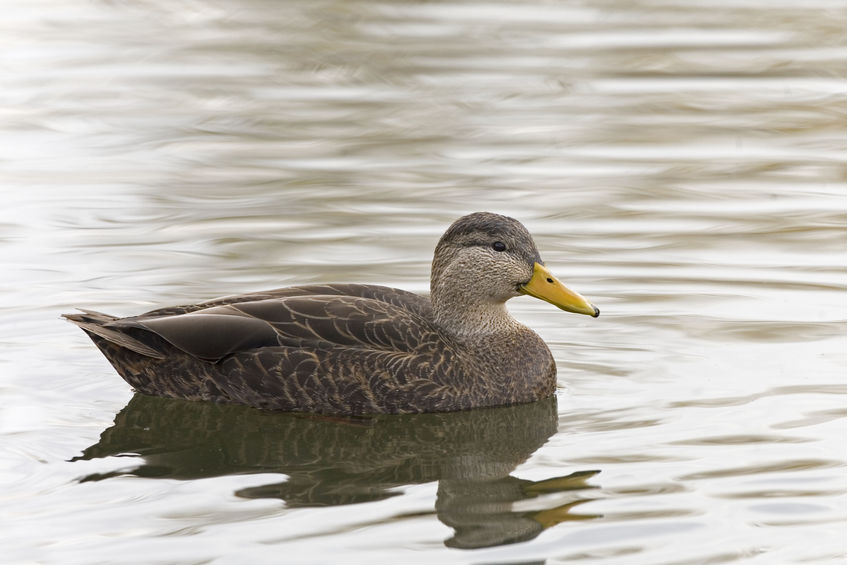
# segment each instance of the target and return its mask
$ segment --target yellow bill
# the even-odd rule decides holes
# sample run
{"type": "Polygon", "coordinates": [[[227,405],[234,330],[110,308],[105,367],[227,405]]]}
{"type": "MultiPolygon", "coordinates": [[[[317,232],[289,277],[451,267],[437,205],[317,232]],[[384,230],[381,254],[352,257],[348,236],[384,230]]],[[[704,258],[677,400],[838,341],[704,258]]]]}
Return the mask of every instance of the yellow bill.
{"type": "Polygon", "coordinates": [[[580,294],[567,288],[542,265],[535,262],[533,275],[529,282],[518,288],[524,293],[548,302],[565,311],[588,315],[595,317],[599,316],[600,311],[580,294]]]}

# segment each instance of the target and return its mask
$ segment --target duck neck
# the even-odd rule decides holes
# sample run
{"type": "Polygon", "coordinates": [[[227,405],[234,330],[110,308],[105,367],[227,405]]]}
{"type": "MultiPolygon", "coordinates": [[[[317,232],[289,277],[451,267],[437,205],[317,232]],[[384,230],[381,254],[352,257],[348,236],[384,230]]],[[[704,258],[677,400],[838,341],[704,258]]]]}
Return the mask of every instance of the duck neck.
{"type": "Polygon", "coordinates": [[[481,300],[477,297],[471,296],[453,286],[446,288],[433,284],[431,290],[431,302],[436,323],[456,338],[462,341],[470,341],[499,332],[510,331],[521,326],[509,313],[504,302],[496,302],[481,300]]]}

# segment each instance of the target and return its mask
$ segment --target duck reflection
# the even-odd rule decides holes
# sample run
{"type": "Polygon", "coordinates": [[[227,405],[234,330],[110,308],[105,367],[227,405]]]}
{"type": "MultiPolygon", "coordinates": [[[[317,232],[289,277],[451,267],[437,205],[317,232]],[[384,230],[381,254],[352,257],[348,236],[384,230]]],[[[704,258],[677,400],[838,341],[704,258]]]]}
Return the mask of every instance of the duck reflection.
{"type": "Polygon", "coordinates": [[[143,463],[133,469],[85,476],[81,481],[94,481],[127,474],[150,478],[192,479],[237,474],[276,472],[287,475],[285,481],[236,491],[243,498],[279,498],[290,507],[328,506],[376,501],[400,494],[398,486],[439,481],[435,509],[439,519],[455,530],[455,535],[444,543],[452,548],[478,548],[530,540],[545,529],[563,521],[592,519],[599,516],[574,512],[575,507],[587,500],[575,493],[570,502],[545,510],[513,511],[513,503],[546,494],[590,489],[587,480],[598,472],[584,471],[540,481],[522,480],[509,475],[557,430],[556,398],[528,404],[451,413],[386,416],[356,419],[269,412],[239,406],[158,398],[136,394],[98,441],[73,460],[84,460],[133,454],[143,457],[143,463]]]}

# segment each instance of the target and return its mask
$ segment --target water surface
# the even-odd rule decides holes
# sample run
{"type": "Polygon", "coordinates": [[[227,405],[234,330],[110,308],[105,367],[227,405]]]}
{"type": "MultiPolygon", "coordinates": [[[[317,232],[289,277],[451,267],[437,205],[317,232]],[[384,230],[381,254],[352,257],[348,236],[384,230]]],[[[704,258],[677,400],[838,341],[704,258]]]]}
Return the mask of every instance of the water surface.
{"type": "Polygon", "coordinates": [[[42,1],[7,9],[3,21],[0,206],[0,428],[4,559],[12,563],[365,563],[400,559],[412,563],[835,563],[847,558],[845,476],[847,277],[847,63],[846,14],[839,2],[613,2],[229,2],[42,1]],[[544,336],[558,362],[560,387],[555,402],[450,415],[354,420],[313,418],[134,396],[82,333],[58,317],[77,305],[126,316],[159,306],[300,283],[355,280],[426,292],[432,250],[443,229],[460,214],[483,209],[512,215],[529,226],[549,267],[603,310],[598,320],[567,314],[527,297],[510,302],[512,313],[544,336]]]}

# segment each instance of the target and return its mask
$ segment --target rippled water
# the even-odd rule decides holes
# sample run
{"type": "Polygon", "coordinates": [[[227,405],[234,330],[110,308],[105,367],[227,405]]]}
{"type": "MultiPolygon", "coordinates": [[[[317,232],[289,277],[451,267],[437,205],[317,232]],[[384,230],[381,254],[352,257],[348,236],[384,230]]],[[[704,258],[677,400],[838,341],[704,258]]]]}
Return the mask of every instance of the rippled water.
{"type": "Polygon", "coordinates": [[[266,2],[40,1],[7,6],[1,23],[0,160],[0,312],[0,463],[3,560],[10,563],[368,563],[399,559],[412,563],[837,563],[847,558],[847,452],[847,337],[847,13],[838,1],[596,2],[266,2]],[[57,318],[77,305],[120,314],[226,294],[317,281],[361,281],[426,291],[431,250],[444,228],[461,213],[484,209],[513,215],[529,226],[548,265],[604,311],[597,320],[571,315],[525,297],[509,303],[514,314],[545,337],[560,367],[558,402],[447,415],[346,420],[274,414],[240,408],[135,397],[81,332],[57,318]]]}

